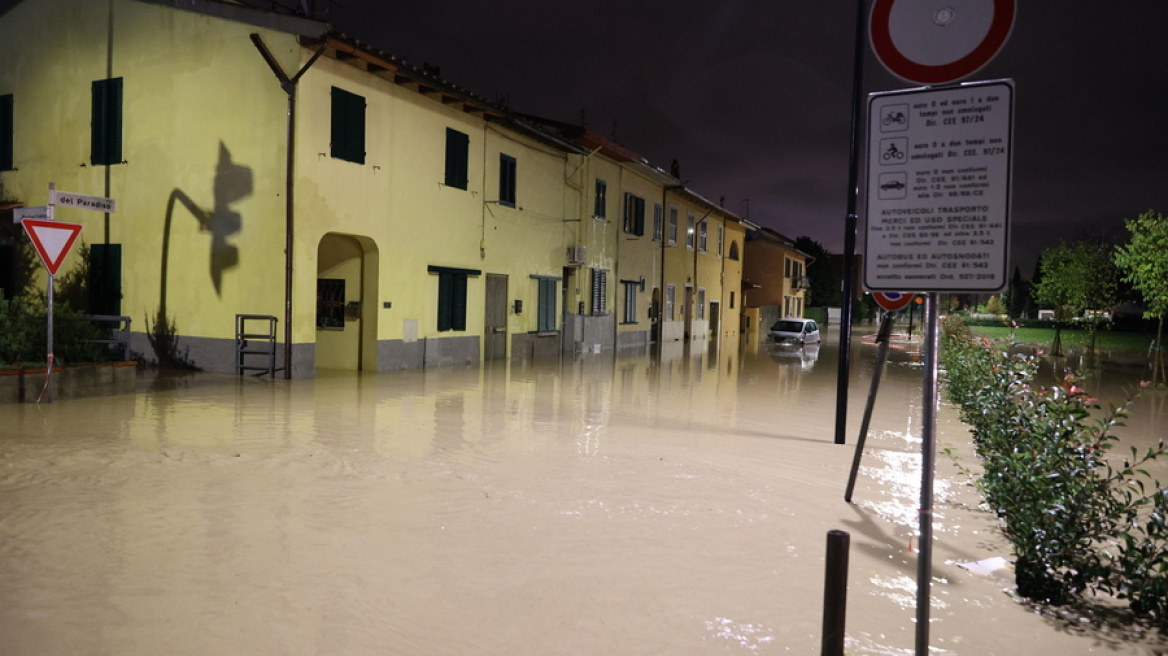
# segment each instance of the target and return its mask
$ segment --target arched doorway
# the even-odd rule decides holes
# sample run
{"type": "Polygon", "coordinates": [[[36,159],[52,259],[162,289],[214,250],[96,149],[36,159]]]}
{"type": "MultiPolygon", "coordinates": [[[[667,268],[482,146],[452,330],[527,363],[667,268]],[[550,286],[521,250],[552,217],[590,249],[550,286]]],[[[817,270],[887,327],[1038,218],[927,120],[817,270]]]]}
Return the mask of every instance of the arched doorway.
{"type": "Polygon", "coordinates": [[[378,253],[375,243],[367,237],[329,232],[321,238],[318,248],[316,297],[316,337],[315,360],[317,369],[366,370],[377,371],[377,313],[378,253]]]}

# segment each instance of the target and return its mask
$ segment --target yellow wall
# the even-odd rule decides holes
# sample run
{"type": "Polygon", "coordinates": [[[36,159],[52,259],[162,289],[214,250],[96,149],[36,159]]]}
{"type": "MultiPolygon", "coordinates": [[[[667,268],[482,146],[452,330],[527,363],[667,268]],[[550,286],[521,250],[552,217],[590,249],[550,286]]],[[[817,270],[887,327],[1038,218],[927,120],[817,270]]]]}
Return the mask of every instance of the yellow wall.
{"type": "MultiPolygon", "coordinates": [[[[538,282],[530,276],[564,277],[567,246],[586,246],[586,262],[563,280],[567,295],[557,294],[557,329],[564,312],[591,311],[591,268],[607,270],[607,314],[617,320],[609,335],[649,331],[653,292],[672,282],[677,290],[673,323],[666,326],[666,340],[683,335],[687,285],[705,288],[706,319],[694,319],[694,337],[705,335],[713,300],[721,300],[722,326],[731,329],[729,293],[739,291],[741,274],[716,252],[718,224],[726,224],[725,247],[742,237],[738,223],[683,192],[665,192],[666,177],[643,166],[540,141],[482,115],[367,70],[329,50],[300,77],[296,92],[292,274],[292,342],[315,347],[315,362],[323,368],[377,369],[383,343],[431,340],[478,340],[481,356],[486,275],[507,275],[507,306],[522,300],[523,312],[507,311],[508,335],[532,334],[538,327],[538,282]],[[365,98],[365,162],[359,164],[331,157],[333,86],[365,98]],[[468,279],[465,331],[438,331],[438,280],[430,265],[481,271],[468,279]],[[344,277],[348,300],[361,302],[361,317],[340,331],[317,331],[315,298],[318,277],[344,277]],[[468,189],[444,185],[447,128],[469,136],[468,189]],[[517,159],[517,201],[512,208],[498,202],[500,152],[517,159]],[[625,191],[645,199],[645,235],[623,231],[625,191]],[[664,198],[661,221],[667,234],[671,206],[678,212],[678,243],[664,246],[652,239],[654,206],[664,198]],[[687,215],[710,222],[707,253],[685,248],[687,215]],[[637,288],[637,321],[624,324],[624,280],[644,280],[637,288]],[[595,180],[607,182],[606,220],[594,219],[595,180]]],[[[235,314],[275,315],[284,329],[288,98],[249,36],[257,33],[289,77],[309,62],[314,50],[289,34],[138,1],[24,0],[0,19],[0,94],[14,93],[16,171],[0,172],[9,195],[30,205],[43,205],[50,181],[61,190],[115,198],[118,210],[108,220],[108,242],[123,245],[122,308],[140,334],[163,308],[182,338],[203,339],[219,348],[220,368],[234,348],[235,314]],[[109,77],[124,78],[122,165],[90,165],[91,83],[109,77]]],[[[87,244],[106,241],[106,219],[99,213],[63,209],[57,218],[82,223],[87,244]]]]}
{"type": "MultiPolygon", "coordinates": [[[[282,204],[285,95],[248,37],[258,31],[284,66],[291,67],[301,54],[291,39],[262,29],[135,1],[77,2],[66,0],[30,0],[18,4],[0,22],[0,93],[14,93],[16,171],[2,173],[8,194],[30,205],[44,205],[49,182],[61,190],[115,198],[117,212],[109,216],[108,241],[123,244],[122,313],[133,318],[135,330],[144,330],[143,319],[155,317],[165,297],[167,313],[182,335],[232,337],[235,313],[281,314],[282,296],[274,293],[283,278],[282,204]],[[108,166],[90,165],[91,83],[111,76],[124,78],[123,164],[108,166]],[[160,289],[164,256],[168,289],[160,289]]],[[[56,219],[84,224],[81,239],[88,243],[106,242],[104,215],[92,211],[60,210],[56,219]]]]}

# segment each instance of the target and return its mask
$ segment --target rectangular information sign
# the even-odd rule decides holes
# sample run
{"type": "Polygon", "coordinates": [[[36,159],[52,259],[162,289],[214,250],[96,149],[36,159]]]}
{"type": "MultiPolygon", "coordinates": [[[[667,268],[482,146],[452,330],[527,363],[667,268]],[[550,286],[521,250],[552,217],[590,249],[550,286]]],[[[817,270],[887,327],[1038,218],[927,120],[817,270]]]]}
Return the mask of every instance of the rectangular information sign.
{"type": "Polygon", "coordinates": [[[74,208],[111,213],[115,212],[116,203],[114,199],[62,191],[52,190],[50,194],[50,201],[57,206],[74,208]]]}
{"type": "Polygon", "coordinates": [[[871,94],[869,98],[866,236],[864,254],[864,286],[871,291],[967,292],[995,292],[1007,286],[1014,88],[1010,79],[935,89],[927,88],[871,94]]]}

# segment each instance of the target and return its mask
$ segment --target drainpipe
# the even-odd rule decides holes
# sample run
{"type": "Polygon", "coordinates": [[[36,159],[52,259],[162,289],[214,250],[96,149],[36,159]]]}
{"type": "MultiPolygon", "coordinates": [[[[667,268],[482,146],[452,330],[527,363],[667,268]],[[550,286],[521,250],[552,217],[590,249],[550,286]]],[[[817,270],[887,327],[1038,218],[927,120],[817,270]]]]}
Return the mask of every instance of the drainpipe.
{"type": "Polygon", "coordinates": [[[323,53],[327,44],[323,42],[309,60],[295,75],[289,78],[263,42],[259,34],[253,33],[249,36],[255,46],[278,79],[282,88],[288,96],[287,126],[286,192],[285,215],[285,306],[284,347],[284,379],[292,379],[292,304],[294,213],[294,177],[296,98],[297,85],[301,77],[317,60],[323,53]]]}

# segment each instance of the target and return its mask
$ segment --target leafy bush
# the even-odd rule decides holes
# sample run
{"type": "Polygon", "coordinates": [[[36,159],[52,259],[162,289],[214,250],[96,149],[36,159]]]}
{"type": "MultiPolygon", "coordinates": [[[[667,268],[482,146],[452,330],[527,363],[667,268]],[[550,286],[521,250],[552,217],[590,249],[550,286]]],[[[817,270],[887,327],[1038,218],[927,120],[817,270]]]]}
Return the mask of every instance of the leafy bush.
{"type": "Polygon", "coordinates": [[[986,340],[974,340],[960,318],[950,317],[943,325],[943,354],[947,398],[960,406],[961,418],[971,426],[975,447],[985,469],[977,485],[1002,522],[1002,531],[1014,550],[1017,590],[1022,596],[1051,603],[1064,603],[1084,594],[1105,593],[1130,602],[1131,611],[1162,623],[1168,618],[1168,493],[1141,466],[1168,453],[1163,442],[1139,454],[1134,447],[1119,467],[1112,452],[1118,440],[1111,429],[1121,425],[1134,394],[1123,405],[1110,408],[1101,419],[1091,421],[1091,412],[1100,406],[1080,388],[1075,374],[1067,372],[1060,384],[1044,389],[1033,385],[1039,364],[1034,356],[1011,355],[986,340]]]}
{"type": "MultiPolygon", "coordinates": [[[[6,299],[0,297],[0,362],[11,363],[45,362],[47,342],[47,323],[45,305],[39,300],[30,301],[24,298],[6,299]]],[[[99,330],[94,324],[72,310],[67,303],[54,303],[54,358],[59,363],[97,362],[110,360],[110,356],[106,349],[91,341],[101,337],[99,330]]]]}
{"type": "Polygon", "coordinates": [[[33,317],[26,307],[26,303],[21,298],[5,299],[0,292],[0,362],[12,362],[29,361],[29,356],[32,352],[33,334],[35,330],[33,326],[33,317]]]}

